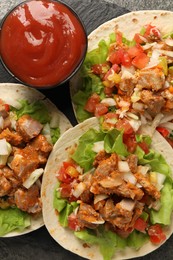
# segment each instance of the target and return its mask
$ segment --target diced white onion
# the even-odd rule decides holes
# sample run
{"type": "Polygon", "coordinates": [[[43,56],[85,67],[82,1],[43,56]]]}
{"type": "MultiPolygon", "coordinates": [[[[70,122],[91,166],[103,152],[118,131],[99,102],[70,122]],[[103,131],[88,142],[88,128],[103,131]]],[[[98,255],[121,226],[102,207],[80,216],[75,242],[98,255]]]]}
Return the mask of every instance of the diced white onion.
{"type": "Polygon", "coordinates": [[[135,120],[139,120],[139,118],[136,114],[129,112],[125,113],[127,114],[127,116],[135,120]]]}
{"type": "Polygon", "coordinates": [[[42,131],[42,133],[46,138],[49,143],[52,144],[51,135],[50,125],[47,123],[46,123],[43,128],[42,131]]]}
{"type": "Polygon", "coordinates": [[[135,177],[131,172],[126,172],[128,173],[124,173],[123,178],[126,182],[129,182],[135,185],[137,181],[135,177]]]}
{"type": "Polygon", "coordinates": [[[156,45],[156,42],[152,42],[154,43],[148,43],[142,46],[143,50],[147,50],[151,48],[155,45],[156,45]]]}
{"type": "Polygon", "coordinates": [[[173,123],[169,122],[166,123],[160,124],[158,125],[161,127],[162,127],[166,128],[171,131],[173,130],[173,123]]]}
{"type": "Polygon", "coordinates": [[[81,183],[77,184],[72,193],[73,193],[73,194],[76,198],[80,197],[80,196],[84,191],[86,187],[86,186],[83,182],[79,182],[81,183]]]}
{"type": "Polygon", "coordinates": [[[138,172],[139,172],[144,175],[146,175],[151,168],[149,167],[151,166],[145,166],[139,165],[138,168],[138,172]]]}
{"type": "Polygon", "coordinates": [[[57,112],[52,111],[54,112],[52,112],[51,110],[51,116],[50,127],[53,128],[57,128],[59,125],[59,115],[58,117],[57,112]]]}
{"type": "Polygon", "coordinates": [[[101,201],[106,199],[107,197],[108,199],[108,195],[104,194],[97,194],[99,195],[95,195],[94,198],[94,204],[95,204],[101,201]]]}
{"type": "Polygon", "coordinates": [[[139,111],[143,111],[144,107],[144,104],[140,102],[136,102],[132,104],[132,108],[135,110],[139,111]]]}
{"type": "Polygon", "coordinates": [[[160,61],[159,58],[160,55],[159,50],[155,50],[151,53],[153,54],[151,55],[149,63],[146,65],[144,69],[148,69],[154,67],[158,65],[160,61]]]}
{"type": "Polygon", "coordinates": [[[136,202],[130,199],[123,199],[123,201],[122,199],[120,203],[119,203],[123,209],[130,211],[132,211],[134,209],[136,202]]]}
{"type": "Polygon", "coordinates": [[[130,172],[130,168],[128,162],[126,161],[118,161],[118,170],[121,172],[130,172]]]}
{"type": "Polygon", "coordinates": [[[165,43],[169,46],[173,47],[173,39],[171,38],[167,38],[166,40],[165,38],[165,43]]]}
{"type": "Polygon", "coordinates": [[[160,49],[158,50],[157,50],[159,54],[164,54],[165,55],[173,58],[173,51],[169,51],[160,49]]]}
{"type": "Polygon", "coordinates": [[[128,121],[133,129],[134,129],[135,132],[138,130],[141,125],[141,121],[139,120],[135,120],[132,119],[128,120],[128,121]]]}
{"type": "Polygon", "coordinates": [[[156,175],[157,173],[157,189],[160,191],[163,187],[165,185],[163,185],[166,178],[167,177],[163,174],[157,172],[156,175]]]}
{"type": "Polygon", "coordinates": [[[23,186],[28,189],[34,184],[43,173],[44,172],[43,168],[39,168],[39,169],[34,170],[26,180],[24,181],[23,186]]]}
{"type": "Polygon", "coordinates": [[[92,150],[97,153],[98,153],[103,150],[104,150],[104,141],[97,141],[99,142],[95,142],[93,145],[93,146],[92,150]]]}
{"type": "Polygon", "coordinates": [[[4,138],[0,140],[0,155],[9,155],[10,154],[12,150],[11,145],[7,142],[5,138],[4,138]]]}
{"type": "Polygon", "coordinates": [[[172,120],[173,120],[173,113],[172,113],[168,115],[164,115],[164,117],[160,120],[160,124],[168,122],[172,120]]]}
{"type": "Polygon", "coordinates": [[[105,98],[100,102],[108,106],[115,106],[116,105],[116,101],[112,98],[105,98]]]}

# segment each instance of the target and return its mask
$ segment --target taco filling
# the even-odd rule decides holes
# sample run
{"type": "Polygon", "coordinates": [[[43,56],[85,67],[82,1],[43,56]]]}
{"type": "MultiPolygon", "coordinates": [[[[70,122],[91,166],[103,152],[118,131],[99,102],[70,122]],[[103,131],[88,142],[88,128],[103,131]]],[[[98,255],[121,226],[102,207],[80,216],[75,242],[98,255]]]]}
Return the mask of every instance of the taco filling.
{"type": "Polygon", "coordinates": [[[88,52],[80,73],[82,85],[78,90],[73,97],[77,118],[79,122],[83,121],[92,116],[101,116],[111,111],[115,111],[121,115],[128,111],[141,114],[147,119],[153,119],[159,113],[166,113],[173,110],[173,42],[172,33],[164,35],[160,29],[152,24],[148,24],[141,28],[140,32],[136,33],[131,40],[127,39],[122,32],[117,29],[109,35],[109,42],[103,39],[98,42],[98,47],[88,52]]]}
{"type": "Polygon", "coordinates": [[[17,107],[7,104],[2,98],[0,101],[0,228],[0,237],[16,229],[21,231],[26,227],[31,225],[30,217],[35,217],[42,213],[42,205],[40,196],[41,178],[46,162],[56,140],[59,138],[60,132],[58,125],[51,127],[51,117],[47,108],[42,101],[37,101],[30,103],[26,100],[19,100],[17,107]]]}
{"type": "Polygon", "coordinates": [[[83,250],[85,250],[93,244],[97,244],[104,259],[111,259],[119,250],[123,250],[128,247],[138,250],[148,241],[157,246],[163,243],[167,238],[165,230],[171,224],[171,216],[173,208],[173,188],[171,174],[171,170],[164,157],[152,148],[152,140],[149,136],[142,134],[140,124],[136,127],[132,127],[127,118],[122,121],[117,117],[117,127],[109,127],[105,122],[104,118],[100,118],[100,130],[92,128],[81,135],[78,142],[68,148],[68,158],[63,161],[56,174],[57,182],[54,192],[54,198],[53,205],[58,217],[60,225],[71,230],[77,238],[83,241],[84,246],[83,250]]]}

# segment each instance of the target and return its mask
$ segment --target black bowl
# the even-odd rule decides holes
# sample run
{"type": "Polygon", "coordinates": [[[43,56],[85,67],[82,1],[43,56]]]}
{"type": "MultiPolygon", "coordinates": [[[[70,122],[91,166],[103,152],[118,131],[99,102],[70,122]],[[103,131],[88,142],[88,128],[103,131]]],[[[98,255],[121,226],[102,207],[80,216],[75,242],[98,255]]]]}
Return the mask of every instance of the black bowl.
{"type": "MultiPolygon", "coordinates": [[[[14,7],[5,15],[0,24],[0,28],[1,32],[0,37],[0,48],[1,52],[0,56],[0,60],[3,66],[9,74],[22,84],[35,88],[40,89],[47,89],[57,87],[65,83],[70,80],[79,69],[84,61],[87,50],[87,37],[86,30],[84,26],[82,21],[74,10],[68,5],[60,1],[52,0],[28,0],[19,4],[14,7]],[[34,81],[30,80],[29,81],[20,76],[20,70],[25,66],[19,66],[21,67],[16,66],[12,69],[9,65],[7,60],[13,61],[17,59],[11,57],[10,53],[8,54],[7,50],[9,50],[11,45],[16,41],[17,45],[15,49],[16,53],[18,53],[18,61],[22,63],[22,57],[20,60],[20,51],[24,51],[20,47],[20,42],[16,40],[18,35],[19,27],[12,26],[10,29],[12,33],[15,33],[16,37],[13,42],[8,40],[4,37],[6,30],[10,30],[7,28],[7,24],[11,16],[18,10],[20,11],[27,7],[25,10],[30,10],[28,7],[31,4],[40,4],[48,9],[47,7],[59,5],[60,7],[65,8],[67,12],[66,16],[70,16],[66,19],[68,20],[71,16],[74,22],[72,25],[72,29],[76,22],[80,29],[75,29],[75,33],[71,32],[72,37],[70,42],[68,42],[61,46],[63,48],[68,44],[70,50],[74,48],[75,45],[79,44],[79,39],[82,38],[83,40],[79,48],[80,54],[78,58],[72,66],[69,65],[70,70],[64,77],[55,81],[50,83],[48,82],[39,84],[34,81]]],[[[30,71],[31,75],[34,71],[34,73],[40,69],[39,65],[33,63],[29,59],[29,64],[34,65],[33,67],[34,69],[30,71]]],[[[58,32],[58,34],[60,30],[60,33],[64,32],[64,23],[63,26],[63,30],[58,27],[54,26],[55,28],[54,33],[58,32]]],[[[34,8],[34,13],[36,9],[37,15],[40,15],[41,9],[34,8]]],[[[58,67],[62,69],[65,63],[60,63],[58,67]]],[[[25,22],[28,22],[26,15],[27,14],[25,11],[25,22]]],[[[43,78],[48,73],[46,69],[46,73],[43,73],[43,78]]],[[[51,68],[47,66],[49,65],[45,65],[44,69],[51,68]]],[[[61,34],[59,34],[60,38],[56,38],[59,39],[64,36],[61,34]]],[[[69,58],[72,53],[66,59],[66,61],[69,61],[69,58]]],[[[58,75],[58,70],[57,69],[55,75],[58,75]]],[[[59,41],[53,43],[58,45],[59,41]]],[[[65,31],[66,35],[70,32],[65,31]]],[[[40,24],[43,21],[39,20],[40,24]]],[[[63,49],[64,53],[65,53],[65,49],[63,49]]],[[[40,80],[41,78],[39,74],[40,80]]],[[[23,27],[23,20],[22,25],[23,27]]],[[[64,22],[68,23],[67,21],[64,22]]],[[[47,15],[47,13],[44,14],[47,15]]],[[[31,32],[32,35],[32,29],[31,32]]]]}

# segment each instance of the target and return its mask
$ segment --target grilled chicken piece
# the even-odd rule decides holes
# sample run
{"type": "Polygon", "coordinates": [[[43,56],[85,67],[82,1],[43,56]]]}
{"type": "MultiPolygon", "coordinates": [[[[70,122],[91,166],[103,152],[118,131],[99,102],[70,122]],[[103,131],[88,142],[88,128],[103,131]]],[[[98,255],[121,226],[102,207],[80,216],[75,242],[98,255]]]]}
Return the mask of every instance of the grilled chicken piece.
{"type": "Polygon", "coordinates": [[[9,181],[10,181],[11,184],[13,189],[14,190],[21,185],[21,181],[16,177],[12,169],[11,169],[7,166],[6,166],[1,169],[0,170],[0,176],[2,175],[9,181]]]}
{"type": "Polygon", "coordinates": [[[110,223],[115,227],[117,227],[124,230],[128,230],[129,228],[133,227],[136,220],[141,214],[143,210],[143,206],[141,203],[130,200],[123,200],[118,203],[115,204],[113,200],[112,199],[108,199],[105,204],[105,205],[100,211],[101,214],[106,221],[110,223]]]}
{"type": "Polygon", "coordinates": [[[42,204],[41,203],[39,191],[39,187],[37,185],[33,185],[32,187],[27,190],[28,189],[24,189],[20,188],[15,192],[14,197],[15,202],[18,208],[22,210],[22,211],[26,211],[26,212],[35,214],[36,213],[40,213],[41,211],[42,204]]]}
{"type": "Polygon", "coordinates": [[[32,147],[28,146],[23,149],[16,149],[15,153],[14,151],[14,155],[13,159],[10,164],[11,169],[12,169],[17,177],[18,178],[24,182],[34,170],[38,168],[39,164],[38,154],[37,153],[32,147]]]}
{"type": "Polygon", "coordinates": [[[142,199],[142,198],[144,194],[142,190],[138,188],[133,184],[130,183],[123,180],[123,177],[121,173],[117,171],[114,171],[109,174],[109,176],[105,176],[104,173],[102,173],[98,174],[97,169],[93,175],[92,182],[92,184],[90,190],[92,193],[97,194],[106,194],[110,195],[111,194],[115,194],[119,196],[124,196],[122,197],[138,200],[142,199]]]}
{"type": "Polygon", "coordinates": [[[103,224],[104,222],[104,221],[100,214],[93,209],[93,207],[88,204],[84,203],[81,203],[79,207],[79,210],[77,214],[77,218],[81,227],[87,227],[91,229],[92,229],[96,228],[99,224],[103,224]]]}
{"type": "Polygon", "coordinates": [[[151,91],[147,90],[143,90],[141,93],[141,101],[146,105],[146,109],[149,113],[150,115],[154,117],[156,115],[161,111],[164,106],[165,102],[164,98],[161,95],[155,94],[151,91]]]}
{"type": "Polygon", "coordinates": [[[119,84],[119,86],[120,90],[124,92],[125,95],[130,96],[131,96],[135,87],[135,83],[136,83],[134,79],[132,78],[124,78],[124,79],[122,78],[119,84]]]}
{"type": "Polygon", "coordinates": [[[93,164],[94,167],[97,167],[101,161],[106,159],[110,157],[111,156],[104,151],[100,151],[96,156],[94,161],[93,164]]]}
{"type": "Polygon", "coordinates": [[[25,142],[27,142],[37,136],[41,131],[43,127],[43,125],[39,122],[31,117],[32,116],[26,115],[22,115],[24,116],[20,117],[16,124],[16,130],[23,138],[25,142]]]}
{"type": "Polygon", "coordinates": [[[108,158],[101,160],[94,174],[95,178],[99,179],[101,177],[102,180],[103,176],[109,176],[111,172],[115,171],[117,168],[118,161],[118,157],[115,153],[113,154],[108,158]]]}
{"type": "Polygon", "coordinates": [[[142,89],[146,89],[154,91],[158,91],[162,89],[164,87],[165,81],[165,77],[162,69],[158,68],[152,68],[154,69],[150,69],[140,70],[138,75],[137,84],[142,89]]]}
{"type": "Polygon", "coordinates": [[[51,151],[53,146],[49,143],[44,135],[40,134],[32,140],[28,145],[28,147],[30,147],[36,151],[38,155],[38,159],[40,164],[45,164],[47,161],[47,157],[48,159],[49,154],[51,151]]]}
{"type": "Polygon", "coordinates": [[[160,195],[161,196],[159,189],[158,191],[157,188],[153,185],[152,185],[147,176],[142,175],[144,174],[139,173],[135,173],[134,176],[136,177],[137,181],[143,188],[146,192],[148,194],[156,200],[160,199],[160,195]]]}
{"type": "Polygon", "coordinates": [[[137,171],[137,166],[138,168],[137,162],[138,164],[138,159],[137,155],[133,154],[131,154],[127,157],[127,161],[130,169],[132,173],[138,172],[137,171]]]}
{"type": "Polygon", "coordinates": [[[11,190],[12,189],[12,185],[11,185],[10,181],[5,178],[1,172],[0,175],[0,197],[2,197],[6,195],[8,195],[8,194],[11,190]]]}
{"type": "Polygon", "coordinates": [[[80,199],[85,203],[91,204],[89,203],[92,201],[93,195],[90,191],[91,184],[92,174],[88,173],[86,174],[85,174],[81,176],[82,178],[82,183],[84,184],[85,188],[81,195],[80,194],[80,199]]]}
{"type": "Polygon", "coordinates": [[[14,131],[9,130],[9,128],[7,128],[3,130],[0,134],[0,139],[1,139],[5,138],[7,142],[8,142],[13,146],[17,146],[22,145],[23,141],[23,140],[22,136],[18,133],[14,131]]]}

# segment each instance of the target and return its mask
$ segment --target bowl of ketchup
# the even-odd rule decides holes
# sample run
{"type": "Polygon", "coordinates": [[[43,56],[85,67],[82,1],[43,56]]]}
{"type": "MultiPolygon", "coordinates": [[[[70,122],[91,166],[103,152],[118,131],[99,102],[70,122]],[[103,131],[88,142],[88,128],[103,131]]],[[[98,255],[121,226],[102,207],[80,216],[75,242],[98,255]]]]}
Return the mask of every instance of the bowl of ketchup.
{"type": "Polygon", "coordinates": [[[8,72],[20,82],[26,85],[39,89],[56,87],[68,81],[77,71],[80,67],[85,57],[87,48],[87,37],[85,29],[81,20],[74,10],[66,4],[60,1],[50,0],[29,0],[21,3],[12,9],[4,18],[1,23],[0,44],[0,58],[3,65],[8,72]]]}

